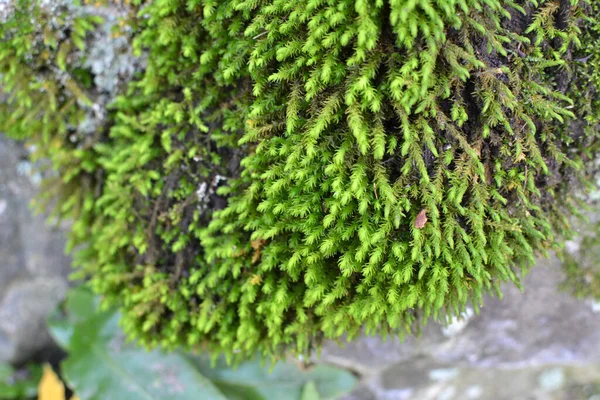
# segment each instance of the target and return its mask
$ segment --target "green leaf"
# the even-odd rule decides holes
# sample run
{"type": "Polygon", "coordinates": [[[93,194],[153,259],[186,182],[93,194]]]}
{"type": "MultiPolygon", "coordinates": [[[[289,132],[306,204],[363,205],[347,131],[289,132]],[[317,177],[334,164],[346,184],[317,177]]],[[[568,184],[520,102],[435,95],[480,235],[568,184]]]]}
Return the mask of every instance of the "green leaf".
{"type": "Polygon", "coordinates": [[[201,373],[213,381],[230,399],[239,400],[268,400],[272,399],[283,400],[328,399],[335,399],[351,390],[356,382],[356,378],[349,372],[335,367],[324,365],[316,365],[302,371],[296,364],[288,362],[280,362],[271,368],[267,365],[262,365],[258,359],[242,363],[233,369],[222,360],[218,360],[215,366],[211,365],[209,357],[203,356],[189,356],[201,373]],[[310,383],[319,397],[304,397],[311,393],[312,388],[305,388],[310,383]],[[240,392],[243,396],[235,396],[240,392]]]}
{"type": "Polygon", "coordinates": [[[84,289],[79,288],[70,291],[65,305],[66,315],[61,319],[57,314],[50,319],[50,328],[54,338],[70,352],[69,357],[62,364],[63,377],[81,400],[99,400],[125,398],[132,400],[142,399],[146,400],[175,398],[183,400],[212,399],[227,399],[224,394],[199,372],[187,358],[178,353],[167,353],[157,350],[148,352],[132,343],[127,343],[118,326],[119,315],[112,311],[95,312],[95,297],[84,289]]]}
{"type": "Polygon", "coordinates": [[[218,360],[215,365],[211,364],[209,355],[196,356],[179,351],[168,353],[157,350],[148,352],[132,343],[127,343],[118,325],[119,314],[111,310],[103,311],[98,310],[98,298],[86,289],[77,288],[70,291],[62,309],[57,311],[49,320],[51,334],[59,344],[69,351],[69,356],[62,364],[62,370],[65,380],[81,400],[97,400],[126,398],[130,400],[145,399],[179,399],[276,400],[308,400],[335,399],[355,386],[356,379],[350,372],[330,366],[318,365],[302,371],[295,363],[281,362],[272,367],[263,364],[258,360],[247,361],[234,368],[228,366],[224,360],[218,360]]]}
{"type": "Polygon", "coordinates": [[[316,385],[314,381],[308,381],[304,386],[301,400],[321,400],[321,397],[317,389],[316,385]]]}
{"type": "MultiPolygon", "coordinates": [[[[57,310],[50,316],[49,321],[50,332],[57,343],[66,350],[70,350],[70,346],[75,326],[92,320],[95,325],[104,325],[101,321],[112,316],[113,312],[102,313],[97,311],[98,303],[98,299],[88,290],[77,288],[69,292],[62,309],[57,310]]],[[[106,328],[109,336],[115,332],[117,328],[116,323],[114,326],[108,325],[106,328]]]]}

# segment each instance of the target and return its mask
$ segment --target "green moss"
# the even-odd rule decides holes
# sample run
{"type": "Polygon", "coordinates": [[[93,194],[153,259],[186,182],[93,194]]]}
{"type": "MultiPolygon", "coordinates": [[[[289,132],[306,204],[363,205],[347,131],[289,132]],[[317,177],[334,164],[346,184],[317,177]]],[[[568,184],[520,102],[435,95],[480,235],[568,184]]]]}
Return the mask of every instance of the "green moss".
{"type": "MultiPolygon", "coordinates": [[[[357,0],[186,1],[168,0],[139,4],[128,20],[132,42],[139,55],[147,54],[147,67],[111,105],[109,121],[91,138],[68,139],[54,122],[42,136],[18,113],[33,112],[30,104],[6,102],[5,111],[18,120],[45,157],[52,158],[61,178],[59,210],[74,221],[71,244],[75,248],[78,271],[106,301],[121,306],[125,331],[148,346],[199,346],[240,359],[258,352],[276,357],[286,352],[308,353],[325,338],[354,338],[362,332],[401,335],[412,333],[431,317],[444,321],[461,312],[469,301],[479,307],[484,293],[500,293],[501,282],[518,280],[538,256],[558,248],[571,233],[568,217],[582,207],[574,193],[584,188],[597,142],[596,89],[588,82],[598,77],[597,62],[577,62],[580,52],[597,51],[596,8],[584,1],[436,0],[377,1],[357,0]]],[[[22,58],[0,52],[0,65],[21,65],[33,76],[40,76],[40,69],[27,63],[39,53],[22,58]]],[[[51,110],[47,114],[62,122],[68,115],[51,110]]],[[[23,89],[10,87],[4,91],[21,96],[23,89]]],[[[73,112],[85,111],[86,103],[78,101],[73,112]]],[[[18,32],[2,26],[0,36],[18,32]]],[[[3,46],[14,52],[15,42],[3,46]]]]}

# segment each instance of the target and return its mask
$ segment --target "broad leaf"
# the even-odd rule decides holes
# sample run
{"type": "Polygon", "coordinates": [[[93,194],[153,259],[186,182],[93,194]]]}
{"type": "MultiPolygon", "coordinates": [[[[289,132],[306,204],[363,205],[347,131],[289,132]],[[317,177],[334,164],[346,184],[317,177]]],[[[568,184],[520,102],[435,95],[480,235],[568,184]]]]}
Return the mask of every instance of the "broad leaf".
{"type": "Polygon", "coordinates": [[[69,352],[69,356],[62,364],[62,372],[68,384],[82,400],[130,399],[159,400],[169,399],[194,400],[203,399],[210,400],[227,398],[208,379],[201,375],[191,362],[181,354],[175,353],[168,354],[157,350],[148,352],[130,343],[126,343],[117,323],[120,315],[111,311],[95,312],[96,298],[83,289],[76,289],[71,291],[65,304],[66,314],[62,317],[57,314],[50,319],[50,329],[56,340],[69,352]]]}
{"type": "Polygon", "coordinates": [[[81,329],[76,333],[86,336],[76,339],[91,340],[97,340],[108,341],[119,332],[118,322],[119,316],[114,312],[109,310],[103,312],[97,309],[99,304],[97,297],[93,295],[90,291],[82,288],[70,290],[63,306],[52,315],[49,319],[50,330],[53,337],[58,344],[66,350],[70,350],[74,331],[78,325],[92,325],[96,328],[101,328],[101,330],[81,329]],[[94,334],[94,338],[87,337],[90,333],[94,334]]]}
{"type": "Polygon", "coordinates": [[[70,291],[62,311],[56,313],[50,320],[50,330],[57,342],[69,352],[69,356],[62,366],[62,372],[68,384],[82,400],[125,399],[130,400],[145,399],[210,400],[214,399],[231,400],[321,400],[334,399],[352,388],[356,380],[348,371],[320,364],[302,371],[295,363],[279,363],[272,368],[256,360],[243,363],[233,369],[221,359],[213,366],[208,355],[196,356],[181,352],[166,353],[158,350],[148,352],[143,349],[125,341],[118,324],[119,314],[113,311],[97,311],[97,298],[86,289],[78,288],[70,291]]]}
{"type": "Polygon", "coordinates": [[[301,400],[321,400],[321,397],[319,393],[316,385],[314,381],[310,381],[305,384],[303,388],[302,396],[301,400]]]}
{"type": "Polygon", "coordinates": [[[317,365],[302,371],[295,363],[278,362],[272,369],[269,365],[263,365],[257,360],[245,362],[234,368],[229,367],[224,361],[220,360],[213,366],[210,361],[209,357],[192,357],[195,364],[201,372],[218,386],[229,398],[237,400],[274,400],[334,399],[351,390],[356,381],[355,377],[347,371],[330,366],[317,365]],[[302,397],[306,391],[311,392],[312,388],[305,389],[309,382],[314,388],[318,397],[302,397]]]}

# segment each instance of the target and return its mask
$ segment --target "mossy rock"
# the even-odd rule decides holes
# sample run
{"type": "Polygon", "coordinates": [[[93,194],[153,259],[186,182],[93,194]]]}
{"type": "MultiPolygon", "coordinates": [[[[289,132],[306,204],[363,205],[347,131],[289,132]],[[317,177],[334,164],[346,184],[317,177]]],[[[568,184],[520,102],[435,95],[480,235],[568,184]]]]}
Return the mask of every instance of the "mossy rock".
{"type": "Polygon", "coordinates": [[[97,105],[92,71],[86,69],[85,40],[100,22],[94,8],[80,7],[76,17],[57,19],[42,27],[50,12],[32,2],[19,3],[24,13],[15,12],[0,29],[0,81],[11,98],[0,105],[0,116],[12,123],[0,125],[10,136],[29,136],[41,159],[50,159],[59,175],[48,182],[48,199],[53,199],[57,215],[74,220],[70,246],[76,249],[76,269],[105,300],[122,308],[125,331],[146,345],[203,347],[239,360],[259,352],[266,356],[311,352],[324,339],[354,338],[362,332],[399,335],[412,334],[431,317],[444,321],[463,311],[467,302],[479,307],[484,293],[500,293],[501,282],[517,283],[538,256],[559,249],[572,232],[568,219],[581,210],[598,145],[598,6],[582,0],[318,0],[252,1],[168,0],[133,4],[113,27],[113,36],[130,38],[134,51],[148,63],[106,110],[102,124],[92,134],[80,132],[79,123],[97,105]],[[37,23],[26,23],[35,14],[37,23]]]}

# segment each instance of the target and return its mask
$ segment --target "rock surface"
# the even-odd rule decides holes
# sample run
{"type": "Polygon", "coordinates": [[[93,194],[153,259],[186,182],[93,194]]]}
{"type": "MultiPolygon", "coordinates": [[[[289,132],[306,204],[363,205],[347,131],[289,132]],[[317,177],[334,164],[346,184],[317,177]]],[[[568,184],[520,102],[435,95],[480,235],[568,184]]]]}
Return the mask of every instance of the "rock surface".
{"type": "Polygon", "coordinates": [[[21,145],[7,139],[0,135],[0,362],[20,363],[35,357],[41,352],[52,348],[52,342],[45,326],[47,316],[64,296],[68,287],[67,277],[70,272],[70,261],[64,254],[65,241],[62,229],[49,227],[44,216],[35,216],[29,205],[37,190],[38,177],[31,172],[31,166],[27,159],[27,152],[21,145]]]}
{"type": "Polygon", "coordinates": [[[595,387],[595,382],[600,382],[600,309],[590,301],[578,300],[556,288],[563,278],[559,259],[540,260],[525,281],[525,289],[523,293],[513,286],[505,286],[503,300],[487,298],[479,316],[470,314],[446,329],[431,323],[421,337],[408,339],[404,342],[366,337],[342,348],[334,344],[327,345],[320,360],[352,369],[363,376],[363,383],[344,400],[380,399],[453,400],[473,399],[500,400],[599,399],[600,387],[595,387]]]}

